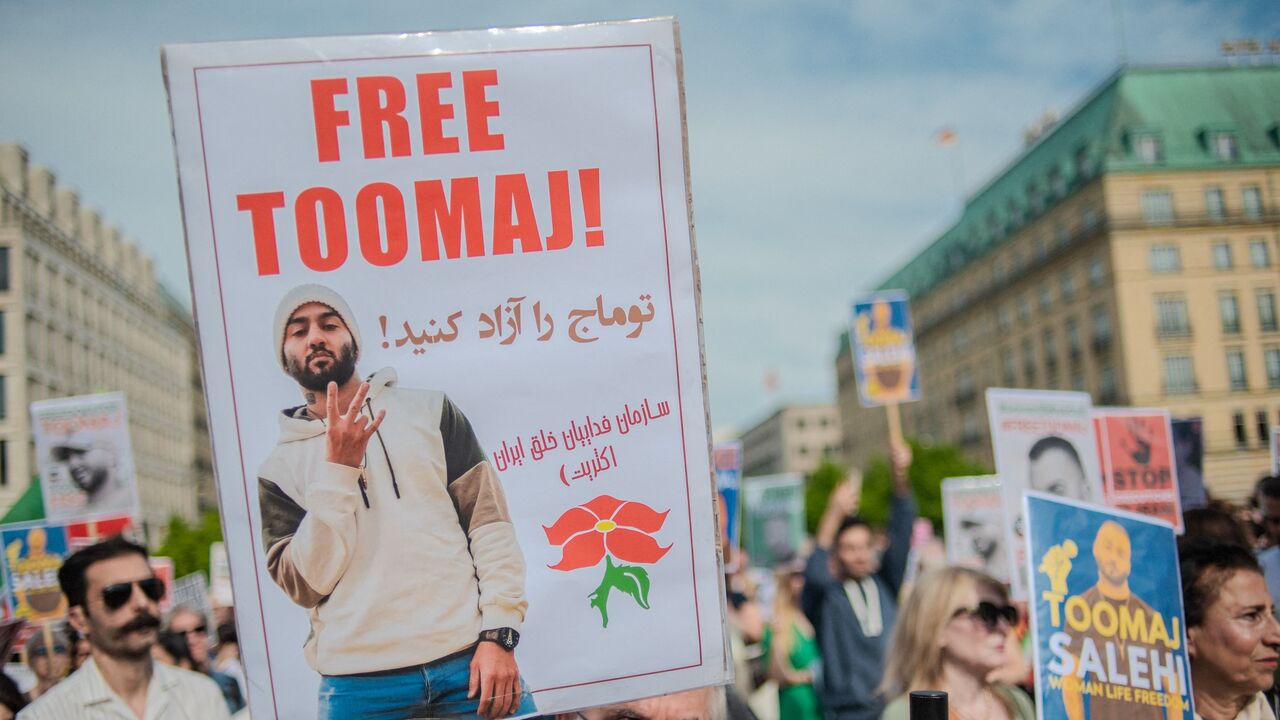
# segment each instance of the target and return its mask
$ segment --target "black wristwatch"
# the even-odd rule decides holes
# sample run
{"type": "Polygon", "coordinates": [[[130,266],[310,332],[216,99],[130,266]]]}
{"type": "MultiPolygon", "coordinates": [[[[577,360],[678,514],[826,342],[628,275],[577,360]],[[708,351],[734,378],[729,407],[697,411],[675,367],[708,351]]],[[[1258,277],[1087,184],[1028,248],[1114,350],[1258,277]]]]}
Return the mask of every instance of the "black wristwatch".
{"type": "Polygon", "coordinates": [[[479,641],[488,641],[496,643],[504,649],[511,652],[518,644],[521,635],[514,629],[507,627],[502,628],[484,630],[479,633],[479,641]]]}

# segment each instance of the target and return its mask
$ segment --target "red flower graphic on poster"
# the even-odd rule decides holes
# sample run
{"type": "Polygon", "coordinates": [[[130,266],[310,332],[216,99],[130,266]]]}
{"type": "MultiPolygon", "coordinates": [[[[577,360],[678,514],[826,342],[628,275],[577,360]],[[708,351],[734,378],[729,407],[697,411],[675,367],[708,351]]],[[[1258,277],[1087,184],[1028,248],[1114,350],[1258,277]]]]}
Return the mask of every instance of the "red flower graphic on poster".
{"type": "Polygon", "coordinates": [[[607,602],[612,590],[618,590],[632,597],[641,608],[649,609],[649,582],[647,569],[633,565],[614,565],[614,558],[627,563],[653,564],[657,562],[670,550],[671,544],[663,548],[653,536],[663,525],[670,510],[659,512],[642,503],[601,495],[588,502],[565,511],[551,526],[543,528],[550,545],[562,547],[561,561],[548,567],[554,570],[568,571],[597,566],[602,559],[606,562],[605,574],[600,584],[589,596],[590,604],[600,611],[604,628],[608,626],[607,602]]]}

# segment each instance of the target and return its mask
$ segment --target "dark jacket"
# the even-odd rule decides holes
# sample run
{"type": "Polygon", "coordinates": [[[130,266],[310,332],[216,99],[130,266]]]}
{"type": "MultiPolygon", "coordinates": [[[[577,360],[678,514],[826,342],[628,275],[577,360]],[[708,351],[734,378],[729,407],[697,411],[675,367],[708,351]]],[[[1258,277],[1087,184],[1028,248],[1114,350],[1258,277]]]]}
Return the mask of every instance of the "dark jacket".
{"type": "Polygon", "coordinates": [[[916,516],[914,498],[895,495],[892,500],[888,527],[889,545],[873,578],[878,589],[884,624],[882,633],[876,637],[866,637],[849,602],[842,579],[834,578],[829,571],[830,552],[817,548],[808,560],[802,597],[802,608],[814,627],[823,663],[814,682],[829,720],[876,720],[885,706],[885,698],[876,692],[882,677],[890,638],[896,617],[897,596],[905,574],[913,522],[916,516]]]}

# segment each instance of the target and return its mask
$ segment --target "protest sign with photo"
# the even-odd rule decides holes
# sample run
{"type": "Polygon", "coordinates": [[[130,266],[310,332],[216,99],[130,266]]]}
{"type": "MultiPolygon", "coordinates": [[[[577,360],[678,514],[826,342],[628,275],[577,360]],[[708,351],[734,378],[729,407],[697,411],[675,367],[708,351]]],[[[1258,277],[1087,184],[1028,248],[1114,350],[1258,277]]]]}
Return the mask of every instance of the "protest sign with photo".
{"type": "Polygon", "coordinates": [[[1271,474],[1274,476],[1280,476],[1280,425],[1276,425],[1271,428],[1270,442],[1271,450],[1271,474]]]}
{"type": "Polygon", "coordinates": [[[105,517],[70,523],[65,526],[69,552],[73,552],[101,541],[118,534],[127,533],[135,529],[132,516],[119,516],[115,517],[105,517]]]}
{"type": "Polygon", "coordinates": [[[1159,518],[1171,524],[1180,535],[1183,526],[1175,463],[1172,430],[1168,411],[1160,409],[1118,408],[1097,408],[1092,413],[1102,473],[1104,492],[1109,506],[1159,518]]]}
{"type": "Polygon", "coordinates": [[[137,515],[136,479],[128,427],[125,397],[121,392],[35,401],[30,406],[36,463],[41,483],[46,520],[56,522],[72,518],[79,519],[105,515],[137,515]]]}
{"type": "Polygon", "coordinates": [[[229,562],[225,542],[215,542],[210,545],[209,586],[210,602],[215,607],[234,607],[234,602],[230,574],[229,562]]]}
{"type": "Polygon", "coordinates": [[[340,676],[440,662],[475,645],[476,657],[512,646],[522,686],[511,713],[547,713],[729,681],[715,518],[676,26],[667,19],[577,26],[167,46],[164,51],[207,400],[240,638],[254,717],[316,718],[320,693],[340,676]]]}
{"type": "Polygon", "coordinates": [[[1188,510],[1206,506],[1208,502],[1207,492],[1204,485],[1203,470],[1203,428],[1201,419],[1197,418],[1172,419],[1171,424],[1175,462],[1181,509],[1184,513],[1188,510]]]}
{"type": "Polygon", "coordinates": [[[149,564],[154,574],[162,581],[164,588],[164,594],[158,602],[159,609],[162,614],[166,614],[174,607],[173,602],[174,563],[172,557],[150,556],[149,564]]]}
{"type": "Polygon", "coordinates": [[[1088,393],[990,388],[985,392],[996,468],[1002,487],[1006,517],[1007,547],[1010,554],[1010,586],[1014,599],[1026,599],[1028,571],[1024,537],[1025,531],[1022,513],[1022,495],[1027,489],[1099,504],[1103,503],[1098,455],[1091,419],[1091,401],[1088,393]]]}
{"type": "Polygon", "coordinates": [[[918,369],[907,295],[901,291],[884,291],[855,301],[852,308],[853,316],[851,338],[855,379],[861,404],[865,407],[870,407],[918,400],[920,394],[918,369]]]}
{"type": "Polygon", "coordinates": [[[800,557],[806,537],[804,509],[804,477],[797,473],[782,474],[746,478],[743,482],[743,546],[753,566],[771,569],[800,557]]]}
{"type": "Polygon", "coordinates": [[[210,603],[209,585],[203,573],[199,572],[194,572],[174,580],[168,587],[168,597],[172,606],[194,609],[201,615],[207,619],[212,617],[212,607],[210,603]]]}
{"type": "Polygon", "coordinates": [[[1009,582],[1009,563],[1006,545],[1005,516],[1001,486],[997,476],[949,477],[941,484],[947,558],[947,563],[978,568],[1003,582],[1009,582]]]}
{"type": "Polygon", "coordinates": [[[1175,534],[1169,523],[1143,515],[1086,504],[1033,491],[1026,495],[1024,509],[1028,523],[1027,547],[1034,570],[1031,582],[1033,646],[1038,717],[1042,719],[1092,718],[1160,719],[1193,717],[1191,685],[1175,534]],[[1140,548],[1141,562],[1133,554],[1140,548]]]}
{"type": "Polygon", "coordinates": [[[29,525],[24,527],[10,527],[0,530],[0,541],[4,544],[6,586],[8,593],[6,600],[14,617],[35,624],[63,619],[67,610],[66,599],[61,590],[57,574],[65,558],[69,553],[66,529],[59,525],[29,525]]]}
{"type": "Polygon", "coordinates": [[[735,440],[715,444],[713,448],[713,465],[725,531],[724,545],[731,550],[725,557],[726,571],[731,572],[737,569],[738,563],[737,553],[734,549],[741,547],[741,531],[742,519],[740,498],[742,475],[742,441],[735,440]]]}

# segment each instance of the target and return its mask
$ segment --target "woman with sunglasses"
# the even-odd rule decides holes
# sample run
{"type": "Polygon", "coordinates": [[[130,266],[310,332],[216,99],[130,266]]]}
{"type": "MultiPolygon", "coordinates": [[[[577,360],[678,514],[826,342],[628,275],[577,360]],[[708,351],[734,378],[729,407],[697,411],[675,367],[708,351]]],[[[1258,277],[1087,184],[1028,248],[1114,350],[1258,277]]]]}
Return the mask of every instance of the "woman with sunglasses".
{"type": "Polygon", "coordinates": [[[948,567],[927,572],[919,577],[899,613],[890,647],[882,693],[896,697],[885,709],[882,720],[906,720],[908,716],[908,692],[916,690],[940,690],[948,693],[950,717],[960,720],[1034,720],[1035,710],[1029,698],[1018,688],[988,681],[990,674],[1006,664],[1006,644],[1013,641],[1010,631],[1017,621],[1017,610],[1011,606],[1004,586],[986,574],[968,568],[948,567]]]}

